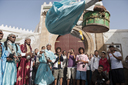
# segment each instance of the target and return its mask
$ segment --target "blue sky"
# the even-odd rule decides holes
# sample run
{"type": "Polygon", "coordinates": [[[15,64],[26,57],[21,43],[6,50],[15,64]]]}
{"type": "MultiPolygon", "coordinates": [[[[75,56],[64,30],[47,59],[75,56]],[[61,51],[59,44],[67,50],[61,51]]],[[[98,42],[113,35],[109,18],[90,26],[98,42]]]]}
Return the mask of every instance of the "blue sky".
{"type": "MultiPolygon", "coordinates": [[[[33,30],[35,29],[40,20],[40,15],[41,5],[45,2],[49,3],[50,1],[54,2],[55,1],[61,1],[59,0],[0,0],[0,25],[2,24],[10,26],[14,26],[16,27],[28,29],[33,30]]],[[[110,29],[128,29],[128,0],[103,0],[103,3],[106,8],[111,14],[110,29]]]]}

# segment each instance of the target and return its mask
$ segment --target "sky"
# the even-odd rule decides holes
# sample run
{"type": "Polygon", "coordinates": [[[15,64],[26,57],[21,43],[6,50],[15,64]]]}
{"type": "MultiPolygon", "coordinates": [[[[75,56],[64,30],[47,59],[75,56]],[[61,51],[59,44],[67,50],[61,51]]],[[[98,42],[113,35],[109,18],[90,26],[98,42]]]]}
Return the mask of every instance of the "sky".
{"type": "MultiPolygon", "coordinates": [[[[59,0],[0,0],[0,25],[4,24],[5,25],[14,27],[23,28],[31,30],[35,31],[34,30],[39,22],[40,21],[40,17],[41,5],[45,2],[49,3],[50,1],[52,2],[57,1],[61,1],[59,0]]],[[[110,13],[111,14],[110,21],[110,29],[128,29],[128,0],[103,0],[103,3],[106,8],[110,13]]]]}

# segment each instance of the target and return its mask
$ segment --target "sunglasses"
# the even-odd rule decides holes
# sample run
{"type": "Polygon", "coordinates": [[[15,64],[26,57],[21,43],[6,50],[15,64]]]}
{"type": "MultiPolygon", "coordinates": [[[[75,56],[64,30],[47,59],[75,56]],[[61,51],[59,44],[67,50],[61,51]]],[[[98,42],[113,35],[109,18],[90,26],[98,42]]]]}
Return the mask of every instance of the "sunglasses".
{"type": "Polygon", "coordinates": [[[11,36],[13,38],[17,38],[15,36],[11,36]]]}
{"type": "Polygon", "coordinates": [[[0,34],[3,34],[1,31],[0,34]]]}

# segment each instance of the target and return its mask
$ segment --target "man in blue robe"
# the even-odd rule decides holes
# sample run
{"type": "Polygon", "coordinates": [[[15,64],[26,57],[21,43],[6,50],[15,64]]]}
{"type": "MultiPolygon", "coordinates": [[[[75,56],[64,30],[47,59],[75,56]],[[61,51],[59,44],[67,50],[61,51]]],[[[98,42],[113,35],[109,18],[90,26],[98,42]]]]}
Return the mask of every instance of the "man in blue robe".
{"type": "Polygon", "coordinates": [[[46,48],[47,46],[47,50],[44,50],[39,53],[41,54],[39,59],[40,63],[40,64],[37,71],[35,81],[36,84],[41,85],[47,85],[51,84],[54,80],[54,77],[53,77],[51,69],[53,68],[51,68],[52,66],[50,64],[54,63],[56,59],[55,55],[54,54],[51,50],[51,45],[49,44],[47,44],[46,48]]]}
{"type": "Polygon", "coordinates": [[[9,34],[6,41],[4,43],[5,50],[8,51],[9,55],[5,58],[8,59],[6,61],[6,65],[3,77],[3,80],[2,85],[15,85],[17,77],[17,72],[16,63],[19,62],[19,57],[21,57],[21,51],[19,45],[15,44],[16,36],[13,34],[9,34]]]}
{"type": "Polygon", "coordinates": [[[2,85],[3,78],[5,65],[6,61],[6,57],[8,54],[7,50],[6,52],[1,42],[2,39],[4,34],[3,33],[1,29],[0,31],[0,85],[2,85]]]}

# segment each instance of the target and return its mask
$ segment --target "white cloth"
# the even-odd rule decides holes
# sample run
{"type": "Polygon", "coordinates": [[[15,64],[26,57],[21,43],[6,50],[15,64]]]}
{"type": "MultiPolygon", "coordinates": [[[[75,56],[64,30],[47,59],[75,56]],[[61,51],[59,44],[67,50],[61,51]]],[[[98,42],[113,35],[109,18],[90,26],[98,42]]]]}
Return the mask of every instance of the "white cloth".
{"type": "MultiPolygon", "coordinates": [[[[111,69],[114,69],[123,68],[122,61],[120,60],[118,60],[114,57],[113,56],[110,52],[109,54],[111,63],[111,69]]],[[[117,57],[121,57],[122,56],[121,53],[116,51],[117,52],[112,53],[117,57]]]]}
{"type": "Polygon", "coordinates": [[[89,60],[89,61],[86,65],[86,70],[91,70],[91,60],[89,60]]]}
{"type": "Polygon", "coordinates": [[[91,71],[96,71],[94,70],[98,69],[99,66],[99,62],[100,58],[98,54],[98,57],[95,56],[95,54],[93,58],[92,56],[91,63],[91,71]]]}
{"type": "MultiPolygon", "coordinates": [[[[53,67],[55,68],[58,68],[58,60],[56,63],[55,62],[53,67]]],[[[61,65],[61,68],[63,68],[63,62],[60,61],[61,65]]],[[[57,59],[57,57],[59,56],[55,55],[57,59]]]]}
{"type": "Polygon", "coordinates": [[[89,11],[93,11],[93,10],[96,4],[97,5],[103,5],[102,1],[98,2],[97,1],[99,0],[86,0],[85,3],[85,8],[87,8],[86,10],[89,11]],[[88,6],[91,4],[93,3],[95,5],[93,5],[88,8],[88,6]],[[95,2],[96,2],[97,3],[95,3],[95,2]]]}
{"type": "Polygon", "coordinates": [[[63,67],[67,67],[67,56],[65,55],[63,55],[63,67]]]}
{"type": "Polygon", "coordinates": [[[50,59],[52,62],[53,63],[54,63],[56,59],[55,60],[55,56],[54,53],[50,50],[45,50],[46,55],[49,59],[50,57],[50,59]]]}

